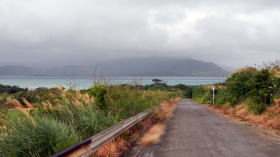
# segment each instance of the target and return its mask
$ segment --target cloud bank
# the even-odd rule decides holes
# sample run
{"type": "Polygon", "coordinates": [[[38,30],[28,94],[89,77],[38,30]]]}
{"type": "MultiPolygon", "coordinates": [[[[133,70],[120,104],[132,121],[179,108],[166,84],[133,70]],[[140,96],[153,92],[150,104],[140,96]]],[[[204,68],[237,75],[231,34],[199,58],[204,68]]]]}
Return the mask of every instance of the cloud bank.
{"type": "Polygon", "coordinates": [[[198,1],[192,0],[110,0],[105,1],[99,0],[28,0],[24,1],[12,0],[0,0],[0,64],[23,64],[46,65],[89,64],[103,60],[131,57],[161,56],[168,57],[191,58],[214,62],[218,64],[236,67],[272,60],[280,57],[280,48],[279,44],[280,36],[280,1],[274,0],[202,0],[198,1]]]}

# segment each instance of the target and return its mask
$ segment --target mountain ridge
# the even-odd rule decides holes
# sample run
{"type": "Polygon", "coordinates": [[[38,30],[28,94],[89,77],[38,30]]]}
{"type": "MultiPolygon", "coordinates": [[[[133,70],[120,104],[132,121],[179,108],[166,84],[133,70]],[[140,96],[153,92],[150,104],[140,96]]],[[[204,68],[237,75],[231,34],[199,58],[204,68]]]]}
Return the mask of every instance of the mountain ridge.
{"type": "Polygon", "coordinates": [[[21,65],[13,66],[0,66],[0,75],[10,75],[17,76],[15,75],[38,76],[91,76],[95,75],[110,76],[225,76],[229,73],[219,66],[213,63],[196,60],[187,58],[185,59],[168,58],[160,57],[147,57],[145,58],[134,58],[122,59],[107,61],[102,63],[89,65],[70,65],[58,66],[51,68],[42,68],[30,67],[21,65]]]}

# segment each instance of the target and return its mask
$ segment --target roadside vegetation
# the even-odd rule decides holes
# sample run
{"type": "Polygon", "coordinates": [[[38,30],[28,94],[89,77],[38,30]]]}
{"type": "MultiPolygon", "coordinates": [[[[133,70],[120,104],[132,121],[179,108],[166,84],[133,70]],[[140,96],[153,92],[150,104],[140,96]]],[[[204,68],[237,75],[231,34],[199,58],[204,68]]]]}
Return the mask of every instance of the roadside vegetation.
{"type": "Polygon", "coordinates": [[[91,89],[79,91],[71,89],[66,90],[61,87],[51,88],[40,88],[33,90],[22,89],[17,87],[13,87],[1,86],[0,101],[0,156],[49,156],[66,148],[111,126],[138,113],[154,107],[167,100],[181,94],[179,90],[173,91],[146,89],[144,87],[133,85],[121,85],[113,86],[100,84],[96,84],[91,89]],[[10,92],[12,87],[17,92],[10,92]]]}
{"type": "MultiPolygon", "coordinates": [[[[176,105],[175,103],[180,101],[182,99],[180,98],[174,98],[168,101],[164,101],[161,105],[159,109],[158,109],[149,116],[142,121],[138,123],[115,139],[111,141],[97,151],[96,156],[101,157],[116,157],[125,155],[131,147],[138,147],[138,149],[154,144],[159,142],[161,136],[165,131],[166,125],[165,127],[164,121],[168,119],[173,115],[173,111],[175,110],[176,105]]],[[[131,151],[133,152],[129,152],[129,153],[134,154],[135,152],[131,151]]]]}
{"type": "Polygon", "coordinates": [[[111,142],[100,150],[97,155],[102,156],[106,156],[112,154],[118,155],[129,148],[137,140],[144,146],[158,141],[160,136],[164,131],[164,127],[161,122],[171,116],[174,109],[174,103],[179,100],[172,99],[171,103],[167,101],[176,97],[190,98],[200,103],[209,104],[216,109],[220,109],[224,113],[239,117],[268,127],[280,130],[280,75],[279,63],[275,63],[261,68],[248,67],[235,72],[223,83],[215,84],[216,89],[215,94],[215,104],[212,104],[212,85],[194,86],[188,86],[180,84],[171,86],[160,80],[154,79],[153,84],[147,85],[115,85],[95,84],[92,88],[85,90],[64,89],[63,87],[45,88],[38,88],[34,90],[30,90],[13,86],[0,85],[0,156],[30,156],[34,157],[39,156],[49,156],[64,149],[113,125],[138,113],[154,107],[160,104],[165,104],[160,110],[149,118],[135,126],[126,133],[111,142]]]}
{"type": "Polygon", "coordinates": [[[207,104],[211,104],[213,107],[221,109],[224,113],[257,123],[269,128],[280,129],[280,89],[280,70],[279,61],[258,68],[250,67],[244,68],[237,71],[230,76],[224,83],[216,84],[215,99],[215,104],[212,104],[212,91],[211,89],[212,85],[195,87],[192,90],[192,97],[194,101],[201,103],[207,104]]]}

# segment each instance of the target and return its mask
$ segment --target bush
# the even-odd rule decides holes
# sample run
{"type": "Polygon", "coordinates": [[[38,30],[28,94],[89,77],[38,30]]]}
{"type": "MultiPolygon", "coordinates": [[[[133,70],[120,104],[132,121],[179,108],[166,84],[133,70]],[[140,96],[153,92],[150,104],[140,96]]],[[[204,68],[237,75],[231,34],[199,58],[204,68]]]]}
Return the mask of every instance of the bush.
{"type": "Polygon", "coordinates": [[[254,98],[249,98],[251,99],[248,99],[244,102],[248,105],[249,109],[249,112],[255,114],[261,114],[264,110],[265,112],[266,106],[264,103],[257,103],[256,99],[255,101],[254,98]]]}
{"type": "Polygon", "coordinates": [[[211,104],[212,102],[212,98],[211,89],[206,88],[202,87],[196,87],[192,89],[192,96],[194,100],[200,103],[206,103],[211,104]]]}
{"type": "Polygon", "coordinates": [[[175,86],[174,87],[181,90],[184,97],[187,98],[192,98],[193,95],[192,90],[193,87],[192,86],[188,86],[180,84],[175,86]]]}
{"type": "Polygon", "coordinates": [[[0,84],[0,93],[6,93],[11,94],[16,93],[20,91],[26,91],[29,89],[25,88],[21,88],[17,86],[13,86],[5,85],[0,84]]]}
{"type": "Polygon", "coordinates": [[[267,105],[271,104],[272,100],[272,96],[274,93],[274,80],[275,78],[267,71],[269,70],[261,70],[256,73],[254,77],[247,81],[248,86],[250,90],[248,92],[248,96],[254,98],[253,100],[257,101],[255,102],[258,103],[262,103],[266,105],[267,105]]]}
{"type": "Polygon", "coordinates": [[[224,104],[229,101],[229,94],[227,88],[223,89],[221,89],[217,90],[217,92],[215,96],[215,106],[220,107],[224,104]]]}
{"type": "Polygon", "coordinates": [[[275,92],[274,98],[279,99],[280,99],[280,88],[276,90],[278,91],[275,92]]]}
{"type": "Polygon", "coordinates": [[[231,77],[227,79],[226,83],[230,97],[228,100],[229,100],[231,104],[235,105],[245,100],[248,96],[248,92],[251,90],[248,84],[248,81],[252,78],[253,78],[257,70],[253,68],[249,68],[240,72],[234,73],[231,77]]]}
{"type": "Polygon", "coordinates": [[[271,73],[270,73],[268,69],[257,70],[252,68],[250,68],[234,74],[227,80],[228,96],[228,101],[234,105],[242,102],[249,98],[253,102],[250,104],[254,104],[252,108],[257,108],[258,112],[262,112],[263,110],[263,106],[267,106],[273,102],[272,97],[276,94],[277,90],[277,86],[279,79],[278,79],[271,73]],[[256,104],[260,104],[260,108],[256,107],[256,104]]]}
{"type": "MultiPolygon", "coordinates": [[[[217,92],[215,96],[215,105],[219,107],[229,102],[231,106],[235,106],[235,105],[246,101],[248,104],[250,112],[255,113],[262,113],[266,108],[269,105],[273,102],[273,98],[280,98],[280,79],[276,77],[273,73],[271,73],[269,69],[264,69],[258,70],[254,68],[245,68],[240,71],[235,73],[229,77],[226,81],[225,85],[223,84],[215,84],[218,88],[217,92]]],[[[193,87],[192,91],[193,99],[198,102],[203,103],[207,103],[211,104],[212,99],[212,95],[207,87],[199,86],[201,87],[193,87]]]]}
{"type": "Polygon", "coordinates": [[[105,96],[107,92],[106,87],[105,85],[97,84],[96,84],[90,89],[89,93],[90,91],[90,93],[94,98],[96,103],[99,107],[101,109],[105,109],[107,108],[105,100],[105,96]]]}

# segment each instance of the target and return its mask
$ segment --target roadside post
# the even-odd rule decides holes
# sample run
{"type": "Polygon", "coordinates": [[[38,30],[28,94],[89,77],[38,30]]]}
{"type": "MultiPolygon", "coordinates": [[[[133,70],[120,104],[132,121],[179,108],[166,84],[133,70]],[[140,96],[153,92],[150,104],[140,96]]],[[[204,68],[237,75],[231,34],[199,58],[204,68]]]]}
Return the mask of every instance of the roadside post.
{"type": "Polygon", "coordinates": [[[213,95],[212,102],[214,106],[215,103],[215,90],[216,90],[215,86],[212,86],[211,90],[212,88],[212,97],[213,95]]]}

